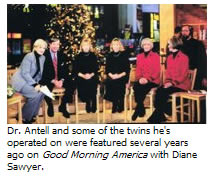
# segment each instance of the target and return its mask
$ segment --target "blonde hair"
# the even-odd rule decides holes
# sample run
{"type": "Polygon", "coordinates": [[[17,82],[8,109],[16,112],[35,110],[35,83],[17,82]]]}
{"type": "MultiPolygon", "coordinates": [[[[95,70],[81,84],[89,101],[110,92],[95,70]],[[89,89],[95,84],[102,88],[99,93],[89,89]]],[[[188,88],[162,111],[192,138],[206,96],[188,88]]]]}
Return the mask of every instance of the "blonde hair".
{"type": "Polygon", "coordinates": [[[47,44],[46,41],[45,41],[42,39],[38,39],[34,42],[33,46],[33,50],[34,52],[35,48],[39,47],[43,47],[44,45],[44,48],[47,48],[47,44]]]}
{"type": "Polygon", "coordinates": [[[182,39],[175,36],[173,36],[170,40],[169,38],[169,42],[171,43],[173,49],[179,49],[177,50],[181,49],[181,48],[183,44],[183,43],[182,39]]]}
{"type": "Polygon", "coordinates": [[[151,50],[152,49],[154,45],[153,44],[152,40],[149,38],[144,38],[141,43],[141,45],[142,49],[145,44],[149,44],[151,46],[151,50]]]}
{"type": "Polygon", "coordinates": [[[94,51],[91,40],[90,38],[84,38],[86,39],[82,39],[80,46],[80,50],[82,53],[83,49],[82,46],[85,44],[89,44],[90,46],[90,51],[93,52],[94,51]]]}
{"type": "Polygon", "coordinates": [[[113,50],[113,44],[114,42],[118,42],[120,47],[119,50],[120,51],[124,51],[124,47],[120,40],[121,39],[115,38],[111,41],[110,48],[111,53],[113,50]]]}

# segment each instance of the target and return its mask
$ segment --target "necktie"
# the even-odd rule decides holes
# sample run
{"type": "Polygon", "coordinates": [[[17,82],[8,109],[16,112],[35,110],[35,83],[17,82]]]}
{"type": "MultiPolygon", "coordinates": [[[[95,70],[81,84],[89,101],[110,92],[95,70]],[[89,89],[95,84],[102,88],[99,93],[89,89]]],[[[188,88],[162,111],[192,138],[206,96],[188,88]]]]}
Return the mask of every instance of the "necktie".
{"type": "Polygon", "coordinates": [[[55,80],[59,79],[58,78],[57,71],[58,73],[57,68],[57,61],[58,63],[56,53],[54,53],[53,60],[53,64],[55,72],[55,80]]]}

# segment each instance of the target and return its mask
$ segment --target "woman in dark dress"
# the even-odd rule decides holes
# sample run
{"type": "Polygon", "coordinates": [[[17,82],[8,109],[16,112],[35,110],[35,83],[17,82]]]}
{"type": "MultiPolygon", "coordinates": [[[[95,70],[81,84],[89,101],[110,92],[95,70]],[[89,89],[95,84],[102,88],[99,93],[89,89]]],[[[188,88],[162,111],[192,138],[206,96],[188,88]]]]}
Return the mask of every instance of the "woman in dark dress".
{"type": "Polygon", "coordinates": [[[98,63],[97,58],[93,52],[91,41],[90,39],[83,39],[80,46],[80,50],[81,52],[79,54],[76,58],[74,66],[74,69],[76,73],[78,95],[81,100],[81,101],[86,102],[86,110],[88,113],[91,112],[95,113],[96,111],[96,98],[98,79],[98,63]]]}
{"type": "Polygon", "coordinates": [[[183,53],[179,49],[182,47],[183,43],[181,39],[176,37],[172,37],[168,42],[168,46],[169,50],[172,53],[168,56],[167,60],[167,64],[166,77],[163,85],[158,88],[156,92],[155,102],[154,105],[156,109],[155,110],[148,120],[149,123],[161,123],[161,122],[166,120],[164,113],[167,111],[168,103],[167,104],[170,95],[176,92],[180,92],[189,90],[190,88],[190,80],[188,76],[189,66],[189,58],[183,53]]]}
{"type": "Polygon", "coordinates": [[[114,38],[111,43],[110,48],[111,53],[108,56],[106,60],[106,72],[107,76],[106,85],[106,91],[105,98],[113,103],[112,112],[113,113],[118,112],[122,112],[124,109],[124,98],[126,85],[128,82],[130,67],[129,63],[128,56],[124,51],[124,48],[121,42],[118,38],[114,38]]]}

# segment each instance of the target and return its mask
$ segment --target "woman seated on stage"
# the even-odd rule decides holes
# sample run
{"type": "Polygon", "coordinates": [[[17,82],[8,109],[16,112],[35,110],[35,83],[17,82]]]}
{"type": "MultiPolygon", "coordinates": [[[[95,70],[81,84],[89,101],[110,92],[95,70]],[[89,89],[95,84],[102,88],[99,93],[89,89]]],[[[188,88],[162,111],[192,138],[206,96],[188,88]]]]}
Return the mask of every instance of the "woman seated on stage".
{"type": "Polygon", "coordinates": [[[136,69],[136,77],[137,81],[134,85],[133,90],[134,88],[134,92],[135,100],[137,104],[134,114],[132,116],[132,120],[135,121],[139,115],[140,118],[141,117],[145,116],[144,100],[151,89],[158,86],[160,83],[160,56],[156,53],[152,51],[153,46],[153,42],[148,38],[144,38],[141,43],[141,46],[143,49],[145,51],[137,56],[136,69]]]}
{"type": "Polygon", "coordinates": [[[78,95],[81,100],[81,101],[86,102],[86,110],[89,114],[91,112],[95,113],[96,111],[96,96],[97,92],[98,76],[98,60],[96,56],[93,52],[92,44],[90,39],[83,39],[80,46],[80,51],[81,51],[77,57],[76,58],[74,66],[74,72],[75,70],[77,76],[76,81],[77,79],[77,85],[78,95]]]}
{"type": "Polygon", "coordinates": [[[128,82],[130,66],[127,53],[124,52],[124,48],[121,42],[118,38],[114,38],[111,43],[110,48],[110,52],[106,60],[106,72],[107,76],[106,85],[106,90],[105,99],[112,101],[113,105],[112,109],[112,113],[118,112],[122,112],[124,109],[124,98],[126,85],[128,82]]]}
{"type": "Polygon", "coordinates": [[[47,44],[44,40],[40,39],[39,39],[37,40],[36,40],[33,46],[33,52],[27,54],[24,58],[19,69],[18,70],[14,75],[12,78],[12,85],[15,90],[20,93],[25,97],[26,97],[26,101],[22,109],[23,119],[23,123],[26,124],[30,124],[36,120],[34,119],[37,115],[40,107],[40,105],[44,97],[43,93],[39,92],[40,88],[40,82],[42,77],[43,69],[45,58],[44,54],[46,47],[47,49],[47,44]]]}
{"type": "Polygon", "coordinates": [[[154,105],[156,109],[148,120],[149,123],[160,123],[167,120],[166,119],[164,114],[168,109],[168,99],[170,95],[176,92],[178,92],[185,91],[190,89],[190,79],[188,78],[189,64],[189,60],[187,56],[180,51],[181,46],[182,47],[183,43],[181,39],[176,37],[172,37],[168,42],[168,46],[169,50],[172,53],[168,56],[167,61],[167,65],[166,76],[164,84],[157,89],[156,94],[155,101],[154,105]]]}

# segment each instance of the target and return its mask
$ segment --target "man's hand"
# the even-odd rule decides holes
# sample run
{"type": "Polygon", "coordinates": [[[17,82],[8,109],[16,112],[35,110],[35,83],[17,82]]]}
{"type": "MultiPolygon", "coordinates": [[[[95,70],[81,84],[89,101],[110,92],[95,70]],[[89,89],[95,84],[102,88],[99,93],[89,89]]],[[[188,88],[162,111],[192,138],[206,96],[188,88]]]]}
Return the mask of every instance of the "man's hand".
{"type": "Polygon", "coordinates": [[[54,84],[56,88],[62,88],[63,82],[62,80],[58,81],[59,80],[54,80],[54,84]]]}

